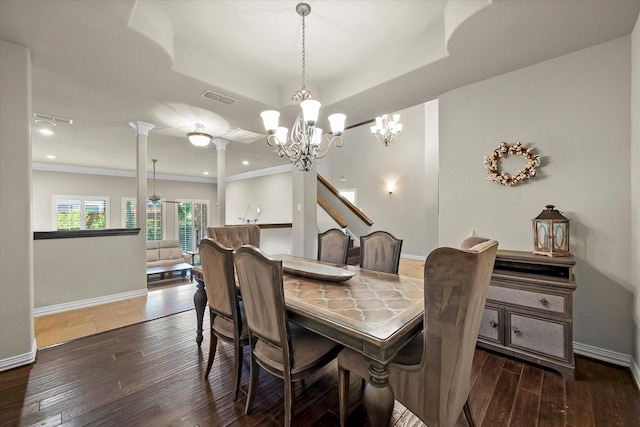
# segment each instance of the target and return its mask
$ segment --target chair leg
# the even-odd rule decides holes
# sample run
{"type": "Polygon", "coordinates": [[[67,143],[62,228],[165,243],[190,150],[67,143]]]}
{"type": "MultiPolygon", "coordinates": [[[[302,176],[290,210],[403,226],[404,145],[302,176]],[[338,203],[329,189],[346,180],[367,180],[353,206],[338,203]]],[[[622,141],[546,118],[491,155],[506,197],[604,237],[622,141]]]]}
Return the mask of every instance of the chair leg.
{"type": "Polygon", "coordinates": [[[350,371],[339,368],[339,404],[340,426],[344,427],[345,425],[348,414],[349,400],[349,387],[350,371]]]}
{"type": "Polygon", "coordinates": [[[217,337],[214,333],[212,328],[210,328],[210,346],[209,353],[205,375],[205,378],[208,378],[210,372],[212,367],[216,352],[217,346],[217,337]]]}
{"type": "Polygon", "coordinates": [[[284,379],[284,390],[285,394],[284,399],[284,427],[290,427],[291,425],[292,414],[293,398],[293,384],[289,375],[288,377],[284,379]]]}
{"type": "Polygon", "coordinates": [[[465,416],[466,419],[469,425],[469,427],[476,427],[476,425],[473,419],[471,412],[468,397],[464,405],[463,409],[465,416]]]}
{"type": "Polygon", "coordinates": [[[252,349],[250,363],[250,375],[249,386],[246,404],[245,409],[245,414],[249,414],[252,404],[257,386],[258,381],[259,377],[259,367],[255,361],[253,354],[253,347],[252,349]]]}
{"type": "Polygon", "coordinates": [[[242,352],[243,346],[242,348],[237,340],[234,344],[234,354],[235,358],[234,363],[234,383],[233,385],[234,389],[233,400],[236,401],[237,399],[240,383],[242,368],[242,352]]]}

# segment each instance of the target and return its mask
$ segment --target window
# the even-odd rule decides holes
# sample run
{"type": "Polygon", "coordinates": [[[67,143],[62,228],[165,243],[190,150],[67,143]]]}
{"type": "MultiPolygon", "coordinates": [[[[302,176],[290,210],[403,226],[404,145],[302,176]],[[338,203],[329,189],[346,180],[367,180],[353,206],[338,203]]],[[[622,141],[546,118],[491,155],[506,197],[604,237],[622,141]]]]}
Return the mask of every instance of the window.
{"type": "MultiPolygon", "coordinates": [[[[153,203],[147,200],[147,241],[163,240],[163,206],[160,201],[153,203]]],[[[122,209],[123,215],[122,222],[125,228],[137,228],[137,212],[136,199],[128,197],[123,199],[123,204],[122,209]]]]}
{"type": "Polygon", "coordinates": [[[106,229],[110,227],[109,212],[109,197],[103,196],[99,197],[93,196],[69,196],[53,195],[53,229],[58,230],[106,229]]]}
{"type": "Polygon", "coordinates": [[[196,251],[200,240],[206,237],[206,229],[208,225],[208,201],[188,200],[182,200],[177,202],[177,221],[178,239],[184,251],[196,251]]]}
{"type": "Polygon", "coordinates": [[[348,200],[354,205],[356,205],[356,189],[341,189],[343,190],[339,190],[339,192],[342,196],[348,200]]]}

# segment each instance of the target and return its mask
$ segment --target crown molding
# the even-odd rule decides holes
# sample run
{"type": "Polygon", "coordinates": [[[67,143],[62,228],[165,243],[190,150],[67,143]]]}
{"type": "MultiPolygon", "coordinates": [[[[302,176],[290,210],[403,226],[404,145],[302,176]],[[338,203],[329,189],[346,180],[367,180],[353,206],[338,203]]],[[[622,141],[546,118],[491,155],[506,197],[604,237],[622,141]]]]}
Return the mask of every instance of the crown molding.
{"type": "MultiPolygon", "coordinates": [[[[32,165],[32,170],[41,171],[84,174],[134,178],[136,175],[135,171],[77,166],[34,162],[32,165]]],[[[292,164],[286,164],[279,166],[271,167],[229,176],[226,178],[226,182],[237,181],[247,179],[292,171],[292,164]]],[[[156,174],[156,179],[161,180],[217,184],[217,178],[205,178],[186,176],[160,174],[156,174]]],[[[148,180],[153,178],[152,173],[147,173],[148,180]]]]}
{"type": "Polygon", "coordinates": [[[238,181],[253,178],[287,172],[291,172],[293,168],[292,163],[283,165],[261,169],[239,174],[234,175],[226,177],[226,182],[238,181]]]}

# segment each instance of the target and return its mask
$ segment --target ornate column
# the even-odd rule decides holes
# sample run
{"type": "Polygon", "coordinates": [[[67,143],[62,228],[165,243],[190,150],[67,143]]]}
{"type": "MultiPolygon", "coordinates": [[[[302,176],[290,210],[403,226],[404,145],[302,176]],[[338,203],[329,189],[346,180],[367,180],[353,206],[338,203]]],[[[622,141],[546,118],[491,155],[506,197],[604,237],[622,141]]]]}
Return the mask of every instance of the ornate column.
{"type": "Polygon", "coordinates": [[[140,121],[131,120],[128,124],[135,129],[137,134],[137,167],[136,171],[137,189],[137,199],[136,203],[137,211],[137,226],[141,229],[141,233],[146,241],[147,231],[146,219],[147,215],[147,140],[148,134],[155,126],[152,124],[140,121]]]}
{"type": "Polygon", "coordinates": [[[216,226],[222,226],[226,225],[226,148],[230,141],[223,139],[213,139],[213,143],[215,144],[217,153],[217,193],[216,214],[216,218],[214,222],[216,226]]]}

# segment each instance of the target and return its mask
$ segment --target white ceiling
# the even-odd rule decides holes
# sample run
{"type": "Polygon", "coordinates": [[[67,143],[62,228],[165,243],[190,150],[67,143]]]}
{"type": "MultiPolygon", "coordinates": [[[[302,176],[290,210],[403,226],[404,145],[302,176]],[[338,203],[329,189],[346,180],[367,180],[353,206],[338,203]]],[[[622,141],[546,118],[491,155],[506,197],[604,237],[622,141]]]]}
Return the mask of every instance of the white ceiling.
{"type": "MultiPolygon", "coordinates": [[[[116,0],[0,0],[0,38],[31,49],[34,112],[73,119],[73,125],[59,123],[48,137],[35,132],[41,125],[33,122],[33,159],[34,163],[134,171],[136,163],[136,136],[128,120],[141,120],[155,125],[148,138],[148,156],[158,159],[158,174],[203,177],[204,170],[216,177],[216,149],[211,146],[203,149],[190,146],[185,136],[199,121],[216,138],[238,129],[265,135],[258,113],[266,109],[280,109],[285,125],[293,121],[298,109],[289,99],[301,83],[301,19],[294,10],[298,1],[116,0]],[[238,100],[231,106],[201,97],[207,89],[238,100]]],[[[310,0],[312,12],[306,19],[306,85],[323,104],[322,118],[335,111],[347,113],[347,128],[382,114],[426,102],[449,90],[619,37],[630,34],[640,12],[640,0],[495,0],[347,1],[310,0]]],[[[288,163],[275,155],[262,138],[249,145],[228,137],[232,141],[226,152],[226,168],[228,176],[288,163]]]]}

